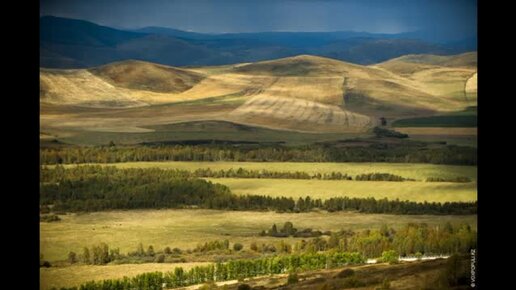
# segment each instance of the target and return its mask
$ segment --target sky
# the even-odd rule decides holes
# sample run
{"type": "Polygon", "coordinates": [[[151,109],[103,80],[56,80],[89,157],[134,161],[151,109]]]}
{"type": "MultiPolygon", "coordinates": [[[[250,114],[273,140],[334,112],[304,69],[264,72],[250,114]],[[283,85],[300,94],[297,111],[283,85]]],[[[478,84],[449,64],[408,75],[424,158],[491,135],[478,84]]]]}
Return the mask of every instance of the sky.
{"type": "Polygon", "coordinates": [[[361,31],[373,33],[400,33],[421,30],[427,30],[436,33],[453,35],[476,34],[477,18],[477,0],[471,0],[217,0],[54,0],[40,0],[40,16],[49,15],[86,20],[99,24],[119,28],[140,28],[150,26],[158,26],[205,33],[225,33],[283,31],[361,31]]]}

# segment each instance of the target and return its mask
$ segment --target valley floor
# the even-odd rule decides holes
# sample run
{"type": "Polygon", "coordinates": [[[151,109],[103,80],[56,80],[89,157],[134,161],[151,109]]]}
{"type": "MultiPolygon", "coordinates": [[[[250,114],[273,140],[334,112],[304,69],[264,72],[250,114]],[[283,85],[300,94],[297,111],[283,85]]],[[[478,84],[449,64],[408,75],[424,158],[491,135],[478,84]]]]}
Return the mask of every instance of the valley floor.
{"type": "MultiPolygon", "coordinates": [[[[291,197],[296,198],[309,196],[315,199],[326,199],[334,197],[373,197],[377,199],[386,198],[393,200],[397,199],[424,202],[444,202],[477,201],[477,166],[464,166],[402,163],[317,163],[295,162],[128,162],[123,163],[100,164],[104,166],[115,166],[122,169],[131,168],[148,168],[175,169],[192,171],[209,168],[213,171],[232,169],[236,171],[240,168],[248,170],[262,170],[284,172],[305,172],[309,174],[329,174],[333,172],[339,172],[353,177],[360,174],[377,173],[387,173],[417,180],[400,182],[380,181],[330,180],[316,180],[249,178],[208,178],[211,182],[227,185],[235,194],[267,195],[275,197],[291,197]],[[462,183],[452,182],[424,182],[429,177],[451,178],[458,177],[469,177],[473,182],[462,183]]],[[[64,165],[68,168],[77,165],[64,165]]]]}
{"type": "Polygon", "coordinates": [[[390,200],[400,199],[421,202],[456,202],[463,201],[468,202],[477,200],[477,192],[476,183],[472,182],[466,183],[444,182],[429,182],[407,181],[402,182],[380,181],[360,181],[338,180],[303,180],[281,179],[261,179],[239,178],[209,178],[210,181],[228,186],[235,194],[265,195],[276,197],[292,197],[296,199],[300,197],[305,198],[309,196],[314,199],[327,199],[335,197],[366,198],[373,197],[376,199],[388,198],[390,200]]]}
{"type": "Polygon", "coordinates": [[[324,231],[328,230],[337,231],[343,229],[360,230],[371,229],[377,229],[384,224],[395,228],[411,223],[443,224],[447,222],[454,224],[467,223],[475,230],[477,223],[477,215],[460,216],[408,215],[364,214],[349,212],[331,212],[288,213],[183,209],[185,210],[145,210],[113,211],[63,215],[61,221],[50,223],[40,223],[40,249],[46,259],[53,261],[66,259],[69,251],[80,253],[83,247],[102,242],[106,243],[112,248],[120,248],[120,252],[134,251],[140,242],[146,247],[152,244],[155,249],[162,249],[167,246],[185,249],[193,248],[199,243],[217,240],[228,239],[235,243],[242,243],[247,250],[252,242],[261,243],[285,241],[292,242],[298,238],[288,238],[260,237],[259,233],[270,228],[273,224],[282,225],[289,220],[298,228],[310,228],[324,231]]]}

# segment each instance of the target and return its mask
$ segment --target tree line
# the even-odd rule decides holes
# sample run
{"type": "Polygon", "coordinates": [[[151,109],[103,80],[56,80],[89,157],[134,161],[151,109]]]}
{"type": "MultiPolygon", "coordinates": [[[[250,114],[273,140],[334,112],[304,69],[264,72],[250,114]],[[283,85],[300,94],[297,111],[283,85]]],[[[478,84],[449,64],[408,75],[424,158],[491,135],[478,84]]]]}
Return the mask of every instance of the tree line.
{"type": "Polygon", "coordinates": [[[414,179],[406,178],[400,176],[387,173],[367,173],[365,174],[361,174],[356,176],[355,179],[357,181],[393,181],[397,182],[404,181],[415,181],[414,179]]]}
{"type": "MultiPolygon", "coordinates": [[[[367,230],[356,232],[349,230],[343,230],[333,233],[328,239],[320,238],[297,242],[293,247],[287,247],[288,251],[278,250],[279,255],[270,256],[252,259],[242,259],[232,260],[224,263],[220,262],[211,265],[194,267],[187,271],[180,267],[176,267],[173,271],[165,273],[156,272],[142,274],[132,278],[125,277],[121,279],[84,283],[80,288],[75,287],[63,289],[80,289],[84,290],[95,289],[162,289],[164,284],[170,288],[181,287],[213,281],[222,281],[247,278],[256,276],[312,270],[336,268],[344,265],[365,263],[366,259],[381,257],[382,262],[396,262],[399,256],[412,255],[419,256],[437,254],[464,254],[477,247],[477,232],[468,225],[463,224],[455,226],[449,223],[433,226],[425,224],[410,223],[397,230],[389,228],[385,225],[376,230],[367,230]]],[[[227,249],[226,242],[222,242],[217,248],[227,249]]],[[[105,246],[99,246],[108,254],[105,246]]],[[[283,228],[291,228],[290,224],[283,228]]],[[[101,253],[99,260],[104,256],[101,253]]]]}
{"type": "Polygon", "coordinates": [[[315,253],[297,254],[251,259],[234,260],[224,263],[219,263],[203,266],[196,266],[187,271],[181,267],[177,267],[172,271],[164,273],[160,272],[153,272],[141,274],[131,278],[125,277],[121,279],[115,279],[99,281],[97,282],[93,281],[82,284],[80,287],[62,288],[60,290],[111,290],[135,289],[146,290],[162,290],[164,285],[168,288],[182,287],[192,285],[213,281],[224,281],[266,275],[285,273],[301,270],[308,270],[329,269],[351,264],[360,264],[365,262],[364,257],[358,253],[336,252],[329,252],[327,253],[315,253]]]}
{"type": "MultiPolygon", "coordinates": [[[[468,253],[470,249],[475,248],[477,241],[477,232],[467,224],[453,225],[449,223],[433,226],[423,223],[410,223],[396,230],[383,224],[379,229],[356,231],[349,230],[327,231],[322,235],[311,238],[296,235],[297,231],[291,222],[285,222],[284,226],[275,235],[274,224],[269,234],[275,237],[299,237],[293,244],[285,240],[267,242],[259,245],[254,242],[245,250],[267,255],[273,255],[315,253],[331,251],[348,252],[357,252],[367,258],[379,258],[384,252],[393,251],[402,256],[414,256],[451,254],[458,253],[468,253]]],[[[180,258],[184,261],[188,261],[188,256],[210,253],[218,253],[217,261],[225,260],[225,254],[230,256],[244,250],[244,246],[239,243],[231,243],[227,240],[216,240],[199,243],[194,249],[183,249],[166,247],[162,249],[156,249],[150,244],[146,250],[141,242],[134,251],[123,254],[116,248],[110,249],[108,245],[103,243],[89,247],[84,247],[82,253],[69,252],[68,260],[71,264],[79,262],[85,264],[102,265],[114,262],[118,263],[167,262],[180,258]]],[[[205,261],[212,261],[212,256],[208,255],[205,261]]]]}
{"type": "Polygon", "coordinates": [[[368,146],[357,146],[341,147],[334,144],[319,144],[299,146],[268,146],[264,145],[256,146],[190,145],[156,146],[130,146],[126,147],[114,146],[80,147],[42,148],[40,152],[40,164],[65,164],[98,163],[133,162],[142,161],[243,161],[266,162],[271,161],[284,162],[385,162],[472,165],[477,165],[477,149],[473,147],[450,145],[435,148],[408,142],[403,144],[372,144],[368,146]]]}
{"type": "Polygon", "coordinates": [[[353,180],[353,178],[345,173],[338,172],[322,173],[324,174],[319,173],[311,174],[300,171],[291,172],[287,171],[270,171],[265,169],[261,170],[249,170],[239,167],[241,168],[235,169],[231,168],[227,170],[212,170],[209,168],[199,168],[192,172],[186,171],[185,174],[189,174],[193,177],[214,178],[254,178],[261,179],[259,178],[270,179],[307,179],[330,180],[353,180]]]}
{"type": "MultiPolygon", "coordinates": [[[[383,225],[377,230],[354,231],[350,230],[330,231],[325,231],[311,239],[298,241],[291,245],[278,244],[273,252],[282,252],[289,253],[329,251],[334,250],[345,252],[357,252],[367,258],[376,258],[381,256],[383,252],[394,251],[402,256],[413,255],[434,255],[460,253],[468,253],[470,249],[475,248],[477,241],[477,232],[467,224],[453,225],[449,223],[433,226],[423,223],[410,223],[396,230],[383,225]]],[[[297,237],[298,232],[291,222],[286,222],[279,231],[275,224],[265,234],[277,237],[286,237],[290,236],[297,237]]],[[[312,231],[312,229],[305,229],[302,231],[312,231]]]]}
{"type": "MultiPolygon", "coordinates": [[[[210,168],[199,168],[193,171],[177,169],[166,169],[172,171],[174,176],[179,176],[185,178],[242,178],[265,179],[309,179],[322,180],[344,180],[367,181],[392,181],[396,182],[407,181],[415,181],[415,179],[407,178],[401,176],[388,173],[381,173],[375,172],[356,175],[354,178],[346,173],[338,172],[334,171],[326,173],[316,173],[310,174],[303,171],[297,171],[293,172],[289,171],[272,171],[264,169],[260,170],[251,170],[240,167],[236,169],[231,168],[226,170],[222,169],[218,170],[213,170],[210,168]]],[[[473,181],[467,177],[458,176],[449,178],[439,177],[429,177],[424,180],[427,182],[461,182],[465,183],[473,181]]],[[[55,165],[59,167],[63,165],[55,165]]]]}
{"type": "MultiPolygon", "coordinates": [[[[231,168],[227,170],[219,169],[221,170],[212,170],[209,168],[199,168],[192,172],[186,171],[183,174],[190,177],[217,178],[243,178],[286,179],[306,179],[329,180],[353,180],[353,177],[345,173],[337,172],[309,174],[305,172],[299,171],[292,172],[284,171],[252,170],[245,169],[241,167],[235,170],[231,168]]],[[[364,173],[356,176],[354,180],[359,181],[414,181],[414,179],[407,178],[389,173],[364,173]]]]}
{"type": "Polygon", "coordinates": [[[319,230],[314,230],[310,228],[302,229],[299,230],[293,226],[292,222],[285,222],[282,228],[278,229],[278,227],[274,223],[270,229],[261,231],[259,235],[261,236],[282,237],[306,237],[304,238],[313,237],[318,237],[324,235],[331,235],[331,231],[327,231],[323,232],[319,230]]]}
{"type": "Polygon", "coordinates": [[[426,178],[425,182],[450,182],[463,183],[467,183],[472,182],[471,178],[467,177],[459,176],[450,178],[438,177],[430,177],[426,178]]]}
{"type": "Polygon", "coordinates": [[[258,195],[237,195],[232,193],[228,187],[201,179],[193,178],[184,175],[182,171],[164,170],[156,168],[144,169],[119,169],[115,167],[87,165],[68,168],[58,166],[51,168],[43,167],[40,171],[40,206],[43,211],[48,211],[51,205],[54,212],[65,211],[96,211],[120,209],[198,208],[232,210],[274,210],[280,212],[305,212],[317,209],[332,211],[356,211],[368,213],[423,214],[476,214],[477,208],[477,202],[460,202],[432,203],[369,198],[351,198],[347,197],[331,198],[326,200],[306,198],[298,198],[297,201],[290,197],[274,197],[258,195]]]}
{"type": "Polygon", "coordinates": [[[395,251],[399,256],[424,255],[435,255],[461,253],[467,253],[477,246],[477,232],[466,224],[462,224],[454,226],[449,223],[433,226],[423,223],[418,224],[414,223],[410,223],[396,230],[383,225],[380,229],[359,231],[343,230],[331,233],[329,237],[318,237],[308,240],[302,240],[293,244],[293,252],[313,252],[334,250],[346,252],[358,252],[366,258],[376,258],[381,256],[385,251],[395,251]]]}

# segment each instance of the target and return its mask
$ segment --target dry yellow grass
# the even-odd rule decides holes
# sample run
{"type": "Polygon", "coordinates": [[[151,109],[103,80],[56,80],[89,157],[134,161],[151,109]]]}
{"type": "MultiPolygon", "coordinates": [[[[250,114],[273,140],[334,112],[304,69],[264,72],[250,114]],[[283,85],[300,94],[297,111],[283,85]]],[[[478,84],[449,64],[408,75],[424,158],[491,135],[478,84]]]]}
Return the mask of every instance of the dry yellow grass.
{"type": "MultiPolygon", "coordinates": [[[[53,261],[66,259],[69,251],[81,253],[84,246],[90,246],[104,241],[112,248],[119,248],[122,253],[135,250],[140,242],[146,247],[152,244],[156,251],[161,250],[166,247],[186,249],[194,248],[197,244],[215,240],[227,239],[232,243],[242,243],[245,249],[249,249],[249,245],[253,242],[262,243],[279,242],[277,238],[257,236],[261,231],[268,229],[275,223],[281,225],[290,220],[298,228],[308,228],[324,230],[334,230],[349,229],[358,230],[379,228],[383,223],[396,228],[410,222],[434,224],[444,223],[448,221],[452,223],[467,223],[476,229],[477,219],[476,215],[460,216],[364,214],[349,212],[329,212],[288,213],[237,211],[207,210],[183,210],[141,210],[98,212],[92,213],[61,215],[62,221],[50,223],[40,223],[40,250],[46,260],[53,261]]],[[[286,242],[293,243],[296,238],[287,238],[286,242]]]]}
{"type": "Polygon", "coordinates": [[[466,82],[477,69],[470,67],[453,67],[439,58],[438,62],[447,66],[419,63],[408,63],[404,60],[395,60],[374,66],[363,66],[321,57],[303,55],[263,62],[206,68],[181,69],[140,62],[132,62],[128,65],[113,64],[102,67],[100,74],[97,70],[40,70],[41,97],[42,103],[103,107],[143,107],[139,108],[129,108],[117,114],[99,112],[94,118],[79,112],[66,113],[56,122],[49,122],[46,111],[42,110],[41,124],[45,128],[61,128],[127,132],[137,132],[134,127],[169,123],[188,120],[224,120],[273,128],[302,131],[351,132],[364,131],[375,125],[378,115],[405,116],[423,111],[427,112],[459,110],[472,103],[463,96],[466,82]],[[165,104],[176,104],[186,101],[199,101],[189,106],[199,108],[194,115],[181,109],[156,118],[146,106],[165,104]],[[227,104],[233,107],[221,111],[214,103],[213,97],[221,98],[231,96],[227,104]],[[343,101],[350,95],[356,96],[350,103],[343,101]],[[398,66],[403,66],[401,74],[398,66]],[[121,113],[127,118],[120,118],[121,113]]]}
{"type": "Polygon", "coordinates": [[[413,74],[410,78],[420,83],[420,88],[433,95],[451,98],[458,98],[458,102],[462,103],[463,94],[466,82],[475,71],[475,69],[449,68],[444,67],[443,67],[420,71],[413,74]]]}
{"type": "Polygon", "coordinates": [[[427,68],[441,66],[445,67],[468,68],[475,68],[477,65],[477,52],[468,52],[463,54],[445,56],[441,55],[419,54],[410,54],[395,58],[384,62],[379,65],[389,69],[389,70],[399,74],[411,73],[406,69],[412,68],[412,72],[420,70],[422,68],[427,68]]]}
{"type": "Polygon", "coordinates": [[[448,56],[426,55],[408,55],[393,59],[374,66],[374,67],[386,70],[402,77],[399,83],[409,83],[414,87],[433,96],[439,97],[435,99],[444,103],[438,106],[439,110],[454,110],[461,106],[468,105],[468,101],[464,100],[464,91],[466,83],[472,74],[476,72],[476,53],[465,53],[460,55],[448,56]]]}
{"type": "Polygon", "coordinates": [[[125,276],[132,277],[142,273],[158,271],[163,272],[173,271],[174,267],[182,267],[187,270],[195,266],[204,265],[209,263],[188,263],[168,264],[149,263],[145,264],[133,264],[111,265],[98,266],[90,265],[79,265],[63,267],[40,268],[40,272],[41,290],[46,290],[54,287],[58,288],[63,287],[73,287],[92,280],[117,279],[122,278],[125,276]]]}
{"type": "MultiPolygon", "coordinates": [[[[280,225],[287,221],[292,221],[297,228],[309,228],[334,231],[344,229],[358,230],[379,228],[383,224],[397,228],[411,222],[433,225],[448,222],[453,224],[466,223],[476,229],[477,223],[476,215],[460,216],[403,215],[365,214],[346,212],[324,213],[326,212],[291,213],[203,210],[130,210],[61,215],[61,222],[51,223],[40,223],[40,250],[46,260],[54,261],[65,259],[69,250],[80,254],[83,247],[102,242],[106,243],[112,248],[120,248],[122,253],[134,250],[139,243],[143,243],[144,247],[152,244],[157,252],[167,246],[188,249],[206,241],[228,239],[232,243],[242,243],[247,250],[251,243],[278,243],[278,239],[270,237],[261,237],[256,234],[274,224],[280,225]]],[[[179,265],[186,269],[202,263],[160,264],[142,264],[108,265],[104,266],[78,265],[64,267],[40,268],[41,289],[45,290],[54,287],[74,286],[92,280],[112,279],[135,275],[146,272],[157,271],[167,272],[179,265]]],[[[287,237],[284,241],[293,244],[297,239],[287,237]]]]}
{"type": "Polygon", "coordinates": [[[349,197],[366,198],[373,197],[377,199],[386,198],[390,200],[400,199],[421,202],[448,202],[471,201],[477,200],[477,186],[476,182],[466,183],[438,182],[425,182],[419,181],[407,182],[371,181],[324,180],[300,180],[266,179],[210,178],[209,180],[215,183],[223,184],[229,187],[233,193],[239,194],[262,195],[277,197],[286,196],[296,198],[309,196],[312,198],[328,199],[334,197],[349,197]]]}
{"type": "Polygon", "coordinates": [[[337,132],[341,131],[348,132],[362,132],[375,124],[374,120],[367,116],[341,109],[340,107],[301,99],[282,97],[275,97],[261,94],[253,97],[244,104],[230,113],[230,120],[248,124],[258,124],[266,126],[284,129],[291,129],[295,130],[301,128],[308,129],[312,126],[319,126],[319,131],[324,131],[337,132]]]}
{"type": "Polygon", "coordinates": [[[466,88],[465,89],[467,93],[476,93],[478,89],[477,88],[477,74],[475,71],[475,74],[468,79],[466,84],[466,88]]]}
{"type": "Polygon", "coordinates": [[[201,74],[179,68],[135,60],[127,60],[113,63],[90,69],[89,71],[115,86],[131,89],[141,90],[153,92],[174,93],[182,92],[189,89],[205,77],[201,74]]]}
{"type": "Polygon", "coordinates": [[[291,98],[336,105],[342,104],[343,88],[343,84],[344,78],[339,75],[331,75],[329,76],[310,77],[304,76],[291,76],[277,77],[273,78],[274,82],[267,87],[264,88],[260,95],[276,97],[280,97],[291,98]]]}
{"type": "Polygon", "coordinates": [[[86,70],[40,70],[41,98],[43,102],[58,104],[83,104],[91,106],[102,106],[109,101],[110,106],[130,107],[148,105],[132,95],[131,90],[116,87],[110,84],[86,70]]]}

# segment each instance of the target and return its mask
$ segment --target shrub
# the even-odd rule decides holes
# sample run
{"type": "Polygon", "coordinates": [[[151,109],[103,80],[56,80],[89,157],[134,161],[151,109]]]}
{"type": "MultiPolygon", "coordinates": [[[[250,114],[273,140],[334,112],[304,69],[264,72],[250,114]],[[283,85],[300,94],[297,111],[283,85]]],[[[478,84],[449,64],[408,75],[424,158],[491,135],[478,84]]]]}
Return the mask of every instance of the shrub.
{"type": "Polygon", "coordinates": [[[86,264],[89,264],[90,262],[90,253],[88,248],[86,247],[84,247],[83,250],[83,252],[81,256],[81,261],[86,264]]]}
{"type": "Polygon", "coordinates": [[[73,264],[77,262],[77,256],[75,252],[72,251],[68,253],[68,259],[69,263],[73,264]]]}
{"type": "Polygon", "coordinates": [[[164,250],[164,254],[167,254],[168,255],[172,253],[171,249],[169,248],[171,247],[166,247],[164,250]]]}
{"type": "Polygon", "coordinates": [[[356,272],[352,269],[347,268],[349,269],[345,269],[338,273],[337,276],[339,278],[346,278],[354,275],[355,273],[356,272]]]}
{"type": "Polygon", "coordinates": [[[399,254],[394,250],[388,250],[390,251],[385,251],[383,252],[380,260],[387,263],[394,264],[399,262],[399,254]]]}
{"type": "Polygon", "coordinates": [[[60,216],[54,215],[42,215],[44,216],[40,216],[40,221],[45,222],[56,222],[61,220],[62,219],[58,217],[60,216]]]}
{"type": "Polygon", "coordinates": [[[243,249],[243,245],[239,243],[235,243],[233,246],[233,248],[235,251],[239,251],[243,249]]]}
{"type": "Polygon", "coordinates": [[[44,267],[47,268],[51,267],[51,265],[49,261],[42,261],[42,264],[41,262],[40,267],[44,267]]]}
{"type": "Polygon", "coordinates": [[[165,255],[161,254],[156,257],[156,262],[159,263],[164,263],[165,259],[165,255]]]}
{"type": "Polygon", "coordinates": [[[408,135],[403,133],[398,132],[396,131],[378,127],[376,127],[373,129],[373,133],[377,136],[375,137],[383,137],[402,138],[408,138],[408,135]]]}

